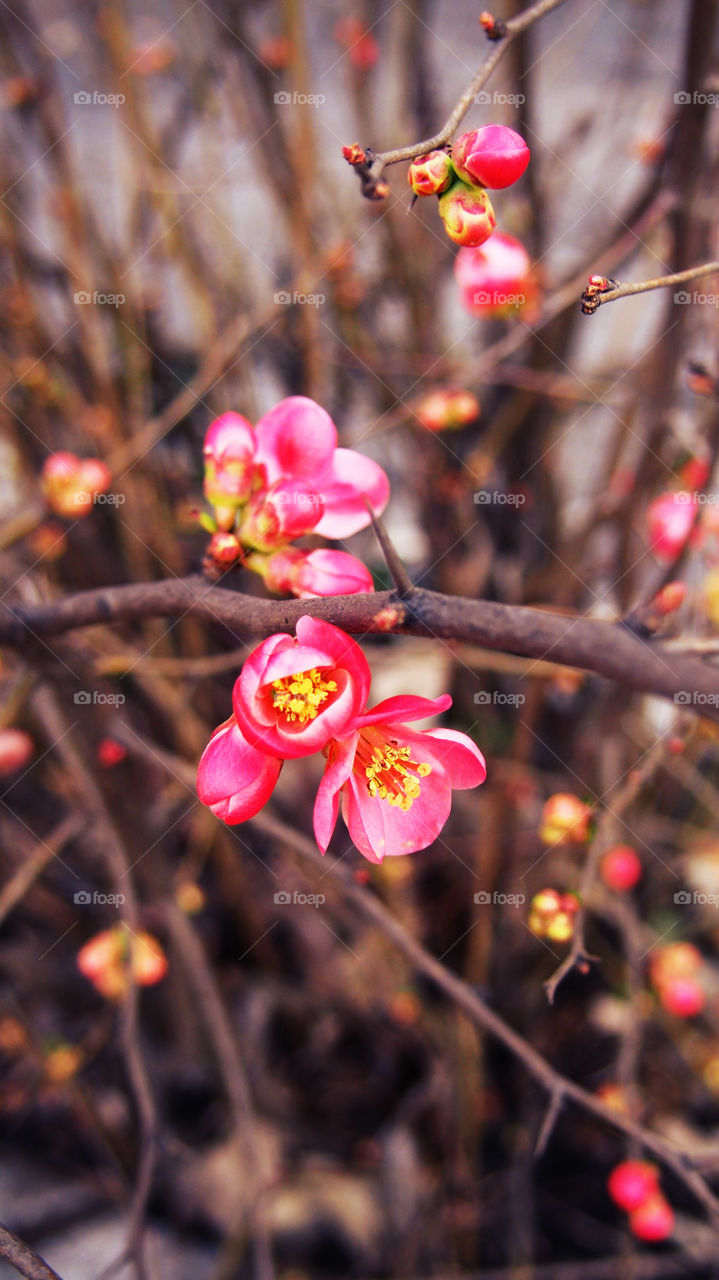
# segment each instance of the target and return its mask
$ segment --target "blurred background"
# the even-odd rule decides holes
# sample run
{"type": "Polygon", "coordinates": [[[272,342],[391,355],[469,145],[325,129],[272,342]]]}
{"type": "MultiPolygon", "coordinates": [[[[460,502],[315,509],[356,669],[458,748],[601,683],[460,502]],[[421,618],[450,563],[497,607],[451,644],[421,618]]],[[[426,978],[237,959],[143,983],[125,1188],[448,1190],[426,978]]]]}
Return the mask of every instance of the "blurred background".
{"type": "MultiPolygon", "coordinates": [[[[510,314],[465,309],[434,198],[410,204],[406,163],[387,169],[388,198],[364,201],[342,146],[400,147],[435,133],[488,52],[475,5],[464,0],[76,3],[0,5],[0,564],[4,606],[50,603],[80,589],[179,577],[202,569],[202,442],[211,418],[231,408],[255,422],[285,395],[312,396],[334,417],[342,443],[376,458],[392,481],[384,522],[414,582],[438,591],[611,619],[627,612],[657,575],[645,512],[663,491],[710,486],[717,441],[717,278],[621,300],[584,317],[578,300],[591,272],[638,281],[719,257],[715,219],[719,88],[715,0],[569,0],[513,43],[461,127],[507,123],[529,141],[533,159],[523,180],[494,198],[498,227],[522,241],[531,259],[531,302],[510,314]],[[49,511],[39,477],[58,450],[102,460],[112,477],[106,500],[74,520],[49,511]],[[429,415],[428,395],[468,390],[481,406],[459,428],[429,415]]],[[[487,1039],[357,911],[322,865],[301,857],[291,832],[308,834],[320,759],[285,769],[272,804],[286,831],[223,826],[196,799],[193,770],[213,728],[230,714],[232,686],[248,648],[227,628],[190,615],[92,627],[3,654],[1,726],[29,734],[28,752],[0,761],[0,1217],[69,1280],[142,1276],[156,1280],[329,1277],[715,1275],[715,1237],[681,1183],[662,1180],[678,1219],[673,1241],[650,1248],[633,1238],[605,1190],[606,1174],[628,1151],[620,1136],[575,1107],[562,1111],[541,1161],[532,1158],[547,1099],[514,1058],[487,1039]],[[102,993],[77,966],[81,947],[116,926],[123,905],[160,963],[145,991],[102,993]]],[[[617,1085],[627,1111],[696,1155],[714,1152],[719,1112],[719,1021],[716,905],[696,901],[719,893],[719,755],[714,724],[556,665],[424,638],[373,638],[363,644],[373,671],[372,703],[397,693],[454,696],[446,723],[471,735],[488,758],[488,783],[455,796],[451,820],[430,850],[370,868],[339,827],[329,852],[448,968],[468,981],[556,1067],[594,1092],[617,1085]],[[668,744],[616,821],[615,837],[638,848],[644,875],[629,905],[597,884],[587,940],[602,963],[567,979],[550,1009],[542,986],[567,951],[530,931],[527,905],[541,888],[578,889],[586,847],[541,841],[541,806],[556,791],[605,802],[658,740],[668,744]],[[708,998],[691,1023],[662,1008],[646,981],[646,954],[664,937],[700,946],[708,998]]],[[[688,594],[668,633],[710,646],[719,621],[716,526],[681,564],[688,594]]],[[[370,565],[378,590],[391,585],[372,533],[338,544],[370,565]]],[[[222,585],[262,594],[260,580],[236,571],[222,585]]],[[[510,18],[526,5],[498,0],[495,16],[510,18]]]]}

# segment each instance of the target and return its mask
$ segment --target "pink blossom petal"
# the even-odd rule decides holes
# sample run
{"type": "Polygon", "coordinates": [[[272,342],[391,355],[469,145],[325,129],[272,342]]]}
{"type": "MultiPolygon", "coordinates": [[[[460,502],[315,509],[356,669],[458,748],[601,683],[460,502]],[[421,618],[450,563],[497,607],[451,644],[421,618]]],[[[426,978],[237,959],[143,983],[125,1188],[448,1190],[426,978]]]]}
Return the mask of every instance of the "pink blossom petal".
{"type": "Polygon", "coordinates": [[[256,750],[246,741],[237,725],[233,724],[214,734],[204,751],[198,766],[197,787],[199,799],[226,822],[235,823],[241,822],[257,813],[270,797],[283,762],[256,750]]]}
{"type": "Polygon", "coordinates": [[[337,439],[336,428],[328,413],[312,400],[302,396],[292,396],[283,400],[264,416],[256,426],[257,459],[265,464],[270,482],[283,476],[307,479],[310,483],[330,466],[337,439]]]}
{"type": "Polygon", "coordinates": [[[451,806],[451,788],[449,780],[441,765],[433,764],[431,773],[421,779],[421,793],[407,811],[370,795],[362,780],[354,773],[343,793],[343,813],[351,838],[363,855],[373,861],[380,861],[386,856],[398,856],[413,853],[425,848],[435,840],[448,818],[451,806]]]}
{"type": "Polygon", "coordinates": [[[452,704],[451,695],[445,694],[435,699],[429,699],[413,695],[400,695],[386,699],[370,710],[359,715],[353,723],[353,729],[378,723],[392,723],[395,728],[399,725],[412,720],[421,719],[438,714],[450,708],[452,704]]]}
{"type": "Polygon", "coordinates": [[[326,768],[318,789],[314,807],[313,820],[315,836],[321,852],[325,853],[335,827],[338,815],[340,789],[351,775],[357,741],[357,734],[343,741],[336,741],[331,744],[326,768]]]}
{"type": "Polygon", "coordinates": [[[313,477],[324,502],[324,515],[315,529],[316,533],[329,538],[345,538],[370,524],[370,516],[365,503],[366,498],[378,515],[383,511],[389,499],[389,481],[381,467],[371,459],[353,450],[337,448],[329,468],[320,476],[313,477]]]}
{"type": "Polygon", "coordinates": [[[422,738],[429,749],[431,761],[435,761],[441,765],[450,778],[452,789],[465,789],[472,788],[484,782],[486,778],[486,763],[483,755],[474,742],[466,734],[450,729],[439,728],[427,730],[424,734],[411,735],[418,740],[422,738]]]}

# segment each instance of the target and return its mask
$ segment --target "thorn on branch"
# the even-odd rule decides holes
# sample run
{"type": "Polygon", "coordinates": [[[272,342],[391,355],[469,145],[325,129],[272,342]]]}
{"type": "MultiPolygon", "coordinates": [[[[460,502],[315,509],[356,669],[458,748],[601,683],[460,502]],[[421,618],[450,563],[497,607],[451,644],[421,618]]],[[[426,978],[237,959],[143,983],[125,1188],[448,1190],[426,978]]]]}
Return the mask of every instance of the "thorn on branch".
{"type": "Polygon", "coordinates": [[[487,38],[494,41],[504,38],[507,34],[507,28],[505,23],[495,17],[487,11],[483,11],[480,16],[479,21],[481,26],[484,31],[487,38]]]}
{"type": "Polygon", "coordinates": [[[380,518],[376,515],[369,502],[365,501],[369,512],[374,532],[383,554],[388,569],[400,600],[412,592],[413,584],[380,518]]]}

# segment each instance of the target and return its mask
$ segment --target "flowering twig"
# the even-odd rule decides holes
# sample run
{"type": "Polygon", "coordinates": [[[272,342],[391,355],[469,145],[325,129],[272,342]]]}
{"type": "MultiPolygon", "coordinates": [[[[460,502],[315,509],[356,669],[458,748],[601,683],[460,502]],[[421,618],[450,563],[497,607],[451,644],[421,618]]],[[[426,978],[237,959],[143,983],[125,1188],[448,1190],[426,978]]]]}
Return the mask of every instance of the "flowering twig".
{"type": "Polygon", "coordinates": [[[636,283],[624,283],[591,275],[588,285],[581,297],[581,311],[588,315],[594,314],[600,305],[625,297],[661,288],[683,284],[719,271],[719,261],[713,261],[681,272],[636,283]]]}
{"type": "Polygon", "coordinates": [[[386,184],[380,181],[384,169],[389,165],[413,159],[428,152],[449,145],[458,126],[472,105],[477,94],[482,88],[514,39],[539,19],[566,0],[539,0],[535,4],[516,17],[502,24],[502,36],[489,35],[493,46],[484,62],[458,100],[441,130],[432,137],[405,147],[379,153],[355,144],[342,150],[345,157],[358,174],[362,185],[362,194],[367,198],[380,199],[389,192],[386,184]]]}
{"type": "Polygon", "coordinates": [[[82,592],[39,606],[10,605],[6,600],[0,609],[0,644],[25,648],[27,657],[33,641],[80,627],[158,616],[180,617],[191,613],[227,626],[239,637],[264,637],[279,631],[292,631],[303,613],[323,619],[353,634],[417,634],[447,641],[462,640],[496,650],[590,671],[632,689],[674,699],[677,694],[702,693],[701,714],[719,719],[719,669],[691,655],[678,653],[660,641],[642,640],[620,624],[577,616],[572,618],[535,608],[445,595],[415,587],[400,600],[394,591],[298,600],[264,600],[214,586],[198,575],[82,592]]]}

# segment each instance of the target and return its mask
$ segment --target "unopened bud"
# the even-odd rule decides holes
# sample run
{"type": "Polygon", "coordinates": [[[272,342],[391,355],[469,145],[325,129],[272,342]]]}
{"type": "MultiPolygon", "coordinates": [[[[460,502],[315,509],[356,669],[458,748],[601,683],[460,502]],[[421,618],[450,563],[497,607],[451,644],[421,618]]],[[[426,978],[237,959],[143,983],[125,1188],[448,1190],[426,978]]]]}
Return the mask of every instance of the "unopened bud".
{"type": "Polygon", "coordinates": [[[530,159],[530,150],[523,138],[507,126],[489,124],[462,134],[452,146],[452,163],[458,175],[463,181],[494,189],[502,189],[510,186],[520,178],[526,169],[530,159]]]}
{"type": "Polygon", "coordinates": [[[448,235],[454,242],[464,246],[476,247],[482,244],[490,237],[496,226],[496,218],[488,194],[484,189],[469,185],[462,181],[456,181],[439,199],[439,211],[448,235]]]}
{"type": "Polygon", "coordinates": [[[436,150],[416,158],[410,165],[408,173],[409,184],[415,194],[419,196],[439,195],[449,187],[455,175],[451,159],[446,151],[436,150]]]}

